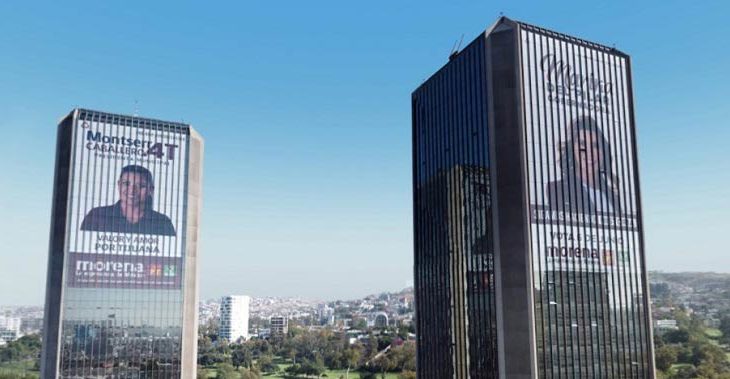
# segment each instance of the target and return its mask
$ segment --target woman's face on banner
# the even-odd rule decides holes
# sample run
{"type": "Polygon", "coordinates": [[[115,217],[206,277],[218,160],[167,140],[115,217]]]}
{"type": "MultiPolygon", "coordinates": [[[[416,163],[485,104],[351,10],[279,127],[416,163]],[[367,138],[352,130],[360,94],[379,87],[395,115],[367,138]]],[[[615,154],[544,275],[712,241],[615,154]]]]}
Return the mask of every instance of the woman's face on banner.
{"type": "Polygon", "coordinates": [[[131,205],[136,207],[144,204],[147,197],[152,195],[152,188],[151,184],[147,182],[146,178],[142,174],[136,173],[131,173],[127,172],[122,174],[118,182],[120,196],[122,203],[128,206],[131,205]]]}
{"type": "Polygon", "coordinates": [[[601,143],[601,139],[595,131],[585,130],[580,130],[573,143],[574,144],[573,148],[576,156],[576,163],[581,173],[582,177],[586,178],[598,172],[599,171],[600,163],[603,159],[600,143],[601,143]]]}

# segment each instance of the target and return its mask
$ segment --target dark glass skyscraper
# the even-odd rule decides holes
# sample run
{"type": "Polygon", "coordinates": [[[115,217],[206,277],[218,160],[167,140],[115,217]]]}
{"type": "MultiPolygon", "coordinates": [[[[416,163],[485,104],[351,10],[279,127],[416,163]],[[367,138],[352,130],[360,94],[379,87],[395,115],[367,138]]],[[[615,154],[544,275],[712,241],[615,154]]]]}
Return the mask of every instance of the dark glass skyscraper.
{"type": "Polygon", "coordinates": [[[463,49],[450,57],[449,62],[418,88],[412,95],[415,277],[419,378],[654,378],[653,353],[646,275],[629,57],[618,50],[503,18],[463,49]]]}
{"type": "Polygon", "coordinates": [[[197,335],[197,250],[202,168],[202,139],[189,125],[80,109],[76,109],[60,122],[58,130],[41,369],[43,378],[191,378],[196,375],[197,335]]]}

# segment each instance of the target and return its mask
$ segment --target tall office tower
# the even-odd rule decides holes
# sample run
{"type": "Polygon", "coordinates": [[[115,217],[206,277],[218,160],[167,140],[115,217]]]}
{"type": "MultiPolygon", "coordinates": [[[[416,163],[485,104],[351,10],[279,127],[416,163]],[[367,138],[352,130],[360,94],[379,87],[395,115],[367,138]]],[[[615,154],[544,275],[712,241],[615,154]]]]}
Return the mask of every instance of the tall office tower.
{"type": "Polygon", "coordinates": [[[412,95],[413,133],[414,235],[418,377],[426,378],[654,378],[652,338],[647,287],[629,57],[618,50],[518,22],[501,18],[420,86],[412,95]]]}
{"type": "Polygon", "coordinates": [[[203,140],[190,125],[79,109],[74,109],[58,126],[41,367],[42,378],[192,378],[196,376],[198,287],[197,278],[197,259],[201,189],[203,140]]]}
{"type": "Polygon", "coordinates": [[[219,337],[224,338],[231,342],[236,341],[242,338],[245,340],[249,338],[249,309],[250,299],[248,296],[234,295],[225,296],[221,299],[220,312],[219,337]]]}

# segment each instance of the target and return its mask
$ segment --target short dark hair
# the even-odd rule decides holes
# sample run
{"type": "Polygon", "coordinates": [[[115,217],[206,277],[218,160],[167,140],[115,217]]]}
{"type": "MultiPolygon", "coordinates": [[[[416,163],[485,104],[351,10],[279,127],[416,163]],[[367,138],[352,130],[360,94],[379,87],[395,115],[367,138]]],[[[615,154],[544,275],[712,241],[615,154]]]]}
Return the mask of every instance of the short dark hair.
{"type": "Polygon", "coordinates": [[[129,165],[122,168],[120,175],[120,179],[123,174],[128,173],[133,173],[141,175],[146,181],[150,185],[154,188],[154,183],[152,174],[147,168],[137,165],[129,165]]]}

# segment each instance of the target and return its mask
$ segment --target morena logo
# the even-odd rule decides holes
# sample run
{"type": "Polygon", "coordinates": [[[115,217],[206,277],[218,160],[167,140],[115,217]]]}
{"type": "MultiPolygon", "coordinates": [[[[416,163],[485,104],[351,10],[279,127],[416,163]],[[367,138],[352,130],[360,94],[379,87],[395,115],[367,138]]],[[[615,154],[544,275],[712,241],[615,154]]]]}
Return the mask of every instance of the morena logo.
{"type": "Polygon", "coordinates": [[[113,261],[105,261],[99,260],[95,261],[83,260],[76,261],[76,271],[81,272],[106,272],[129,273],[144,273],[144,265],[141,263],[137,263],[113,261]]]}

